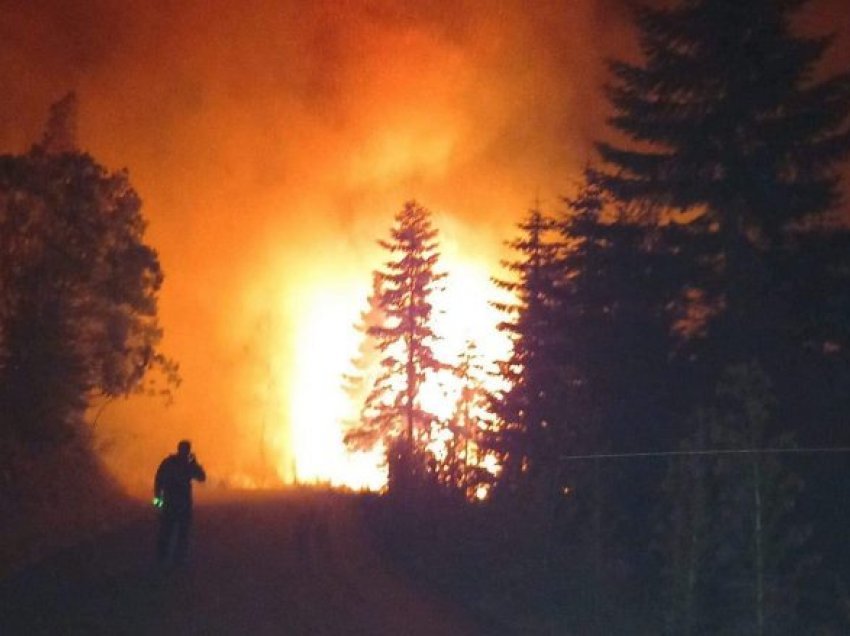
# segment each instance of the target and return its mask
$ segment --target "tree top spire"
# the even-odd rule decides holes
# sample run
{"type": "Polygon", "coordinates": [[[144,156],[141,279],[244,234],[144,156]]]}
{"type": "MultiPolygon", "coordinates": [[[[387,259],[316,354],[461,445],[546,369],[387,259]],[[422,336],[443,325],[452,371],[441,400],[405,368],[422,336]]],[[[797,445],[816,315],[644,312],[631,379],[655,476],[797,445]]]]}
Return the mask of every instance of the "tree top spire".
{"type": "Polygon", "coordinates": [[[75,91],[70,91],[63,97],[51,105],[39,147],[45,152],[51,154],[61,154],[78,150],[77,141],[77,125],[78,103],[75,91]]]}

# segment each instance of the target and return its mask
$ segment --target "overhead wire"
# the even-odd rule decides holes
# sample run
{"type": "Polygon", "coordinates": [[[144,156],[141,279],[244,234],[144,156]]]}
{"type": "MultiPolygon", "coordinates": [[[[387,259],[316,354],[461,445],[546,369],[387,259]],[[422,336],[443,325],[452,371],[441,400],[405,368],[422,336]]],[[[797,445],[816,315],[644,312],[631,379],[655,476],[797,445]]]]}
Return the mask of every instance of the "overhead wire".
{"type": "Polygon", "coordinates": [[[809,454],[828,453],[833,454],[850,453],[850,447],[828,447],[788,448],[777,447],[773,448],[718,449],[663,451],[620,453],[604,453],[594,454],[564,455],[559,457],[560,461],[610,459],[650,458],[661,457],[706,456],[733,455],[762,454],[809,454]]]}

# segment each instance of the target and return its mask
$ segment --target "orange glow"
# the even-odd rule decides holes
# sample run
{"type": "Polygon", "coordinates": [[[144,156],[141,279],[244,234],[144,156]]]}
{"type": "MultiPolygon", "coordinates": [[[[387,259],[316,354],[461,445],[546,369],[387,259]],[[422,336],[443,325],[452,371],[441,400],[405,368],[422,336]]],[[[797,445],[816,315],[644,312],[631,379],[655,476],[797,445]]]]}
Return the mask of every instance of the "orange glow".
{"type": "MultiPolygon", "coordinates": [[[[313,282],[295,298],[299,307],[296,329],[296,345],[291,385],[287,391],[291,398],[290,417],[296,476],[300,482],[323,482],[355,488],[380,489],[386,481],[380,448],[368,453],[348,453],[343,444],[343,420],[356,416],[360,405],[352,404],[342,385],[342,375],[348,371],[362,336],[354,327],[369,291],[370,269],[361,272],[343,271],[329,272],[326,279],[313,282]]],[[[442,267],[448,272],[443,291],[435,295],[435,330],[444,338],[437,347],[438,356],[449,362],[455,361],[469,339],[475,340],[485,361],[490,362],[506,355],[509,345],[506,337],[494,329],[501,317],[488,303],[496,297],[497,291],[490,279],[490,263],[462,255],[461,244],[450,239],[443,241],[442,267]]],[[[446,372],[423,385],[423,405],[442,418],[449,416],[457,398],[457,381],[446,372]]]]}
{"type": "MultiPolygon", "coordinates": [[[[387,235],[395,210],[412,197],[433,211],[441,237],[444,269],[450,274],[437,327],[447,337],[441,352],[450,362],[471,335],[486,358],[498,357],[505,346],[494,331],[490,274],[498,275],[502,244],[537,194],[551,210],[592,155],[591,135],[606,113],[586,102],[597,100],[600,53],[600,5],[589,0],[491,3],[262,0],[187,0],[164,7],[140,0],[107,1],[91,12],[70,2],[11,3],[3,15],[16,37],[0,41],[0,76],[8,89],[0,106],[0,147],[18,153],[38,139],[48,105],[73,87],[80,99],[78,136],[82,147],[110,169],[127,167],[150,224],[146,239],[158,250],[166,277],[160,301],[164,351],[179,362],[183,379],[172,406],[139,395],[107,405],[94,428],[103,458],[127,487],[146,495],[153,469],[182,437],[190,438],[209,476],[207,488],[257,486],[300,480],[374,486],[383,480],[375,457],[349,457],[343,452],[339,422],[355,408],[345,400],[340,377],[357,348],[356,322],[369,290],[371,272],[385,260],[374,241],[387,235]]],[[[436,412],[447,413],[454,401],[451,387],[427,387],[427,401],[436,412]]]]}

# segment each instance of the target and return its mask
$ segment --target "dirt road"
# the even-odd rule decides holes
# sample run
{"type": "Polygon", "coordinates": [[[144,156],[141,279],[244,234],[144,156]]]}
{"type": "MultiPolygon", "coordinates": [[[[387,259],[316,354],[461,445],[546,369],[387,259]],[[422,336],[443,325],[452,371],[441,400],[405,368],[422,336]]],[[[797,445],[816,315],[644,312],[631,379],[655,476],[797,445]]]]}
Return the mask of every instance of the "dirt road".
{"type": "Polygon", "coordinates": [[[154,516],[128,524],[125,528],[67,551],[0,582],[0,634],[95,634],[374,635],[462,635],[479,633],[470,621],[446,601],[430,597],[424,590],[392,569],[373,548],[359,522],[356,498],[336,494],[294,492],[248,496],[197,504],[189,563],[179,567],[161,567],[153,561],[154,516]]]}

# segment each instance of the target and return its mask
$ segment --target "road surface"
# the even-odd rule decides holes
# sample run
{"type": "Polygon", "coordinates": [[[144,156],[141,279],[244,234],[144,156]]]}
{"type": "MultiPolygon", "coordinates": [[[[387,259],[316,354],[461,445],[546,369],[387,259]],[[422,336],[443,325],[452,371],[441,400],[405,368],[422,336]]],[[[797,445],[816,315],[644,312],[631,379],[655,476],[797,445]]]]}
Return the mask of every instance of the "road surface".
{"type": "Polygon", "coordinates": [[[122,529],[63,552],[46,561],[0,581],[0,634],[99,634],[298,635],[471,635],[480,633],[472,622],[446,600],[436,598],[392,568],[375,550],[359,522],[356,498],[339,494],[294,492],[275,494],[248,494],[242,497],[197,504],[189,563],[179,567],[160,567],[153,558],[155,515],[131,522],[122,529]]]}

